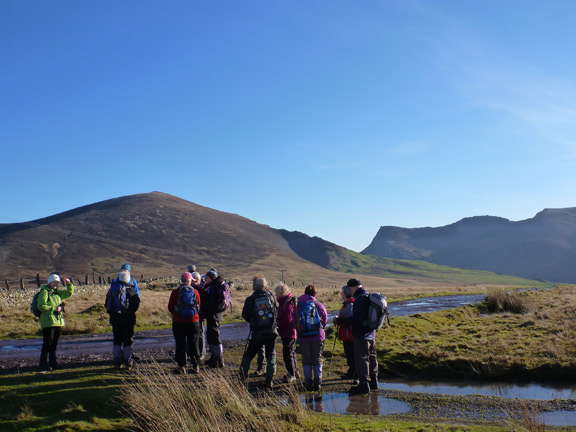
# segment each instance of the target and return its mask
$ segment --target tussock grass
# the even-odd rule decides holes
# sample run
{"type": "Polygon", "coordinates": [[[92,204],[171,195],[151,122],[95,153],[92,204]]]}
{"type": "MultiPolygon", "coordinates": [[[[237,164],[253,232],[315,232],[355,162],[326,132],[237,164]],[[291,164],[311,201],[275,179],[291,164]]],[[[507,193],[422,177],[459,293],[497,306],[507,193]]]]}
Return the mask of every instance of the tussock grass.
{"type": "Polygon", "coordinates": [[[494,288],[485,297],[485,308],[488,313],[497,313],[508,312],[518,314],[527,314],[536,310],[536,306],[533,300],[529,297],[528,293],[524,293],[512,290],[498,289],[494,288]]]}
{"type": "Polygon", "coordinates": [[[236,377],[221,371],[202,371],[200,375],[190,376],[176,375],[158,363],[151,363],[137,368],[135,376],[126,380],[121,390],[121,397],[125,404],[126,413],[132,418],[134,428],[141,431],[170,432],[178,430],[193,431],[288,431],[293,430],[304,422],[305,412],[295,392],[288,393],[287,397],[280,397],[271,393],[262,393],[256,397],[252,396],[236,377]]]}

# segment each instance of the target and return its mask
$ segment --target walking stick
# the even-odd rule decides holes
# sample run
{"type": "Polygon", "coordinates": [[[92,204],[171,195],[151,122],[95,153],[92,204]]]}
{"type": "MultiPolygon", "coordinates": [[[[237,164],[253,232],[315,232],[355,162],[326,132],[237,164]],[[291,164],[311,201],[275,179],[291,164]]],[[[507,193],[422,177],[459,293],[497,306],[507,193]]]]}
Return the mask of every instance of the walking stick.
{"type": "Polygon", "coordinates": [[[335,324],[334,341],[331,356],[327,373],[327,377],[330,377],[330,373],[333,360],[337,336],[339,329],[339,324],[335,324]]]}

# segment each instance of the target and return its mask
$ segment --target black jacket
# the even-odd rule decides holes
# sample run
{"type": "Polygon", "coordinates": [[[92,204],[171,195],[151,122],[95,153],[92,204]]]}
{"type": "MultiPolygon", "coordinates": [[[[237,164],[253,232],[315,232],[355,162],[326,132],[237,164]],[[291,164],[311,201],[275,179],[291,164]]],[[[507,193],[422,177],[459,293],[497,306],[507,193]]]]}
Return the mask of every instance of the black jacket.
{"type": "Polygon", "coordinates": [[[368,317],[368,312],[370,304],[369,294],[362,286],[356,290],[353,297],[355,298],[353,310],[353,314],[351,320],[345,320],[352,325],[352,330],[354,338],[373,340],[375,339],[376,331],[367,327],[363,323],[368,317]]]}

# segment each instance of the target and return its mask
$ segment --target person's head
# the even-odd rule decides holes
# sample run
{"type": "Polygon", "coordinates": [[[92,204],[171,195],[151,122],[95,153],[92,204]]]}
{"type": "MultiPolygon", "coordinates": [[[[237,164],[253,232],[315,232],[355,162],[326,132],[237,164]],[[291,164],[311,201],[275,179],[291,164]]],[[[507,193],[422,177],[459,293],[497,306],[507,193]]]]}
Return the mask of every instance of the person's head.
{"type": "Polygon", "coordinates": [[[182,284],[186,285],[190,285],[192,281],[193,278],[191,273],[189,272],[184,272],[181,276],[180,280],[182,284]]]}
{"type": "Polygon", "coordinates": [[[347,285],[350,289],[351,295],[353,296],[357,289],[362,288],[362,284],[361,283],[358,279],[353,278],[348,280],[347,285]]]}
{"type": "Polygon", "coordinates": [[[259,292],[264,291],[268,289],[268,285],[266,279],[262,276],[260,274],[260,277],[255,277],[253,280],[253,289],[255,292],[259,292]]]}
{"type": "Polygon", "coordinates": [[[187,269],[192,275],[196,270],[196,266],[194,265],[188,265],[187,269]]]}
{"type": "Polygon", "coordinates": [[[121,270],[118,275],[118,279],[120,282],[129,283],[130,283],[131,278],[130,273],[128,270],[121,270]]]}
{"type": "Polygon", "coordinates": [[[129,263],[125,263],[121,266],[120,270],[125,270],[131,273],[131,267],[129,263]]]}
{"type": "Polygon", "coordinates": [[[218,275],[217,271],[215,269],[211,268],[205,275],[206,279],[206,283],[208,283],[208,284],[217,279],[218,275]]]}
{"type": "Polygon", "coordinates": [[[194,286],[198,286],[201,282],[202,277],[199,272],[195,272],[197,271],[191,273],[192,277],[192,285],[194,286]]]}
{"type": "Polygon", "coordinates": [[[278,283],[275,288],[275,294],[277,298],[285,297],[286,296],[290,293],[290,289],[286,284],[282,283],[278,283]]]}
{"type": "Polygon", "coordinates": [[[311,285],[306,286],[305,290],[305,294],[315,297],[317,296],[318,290],[314,284],[309,284],[311,285]]]}
{"type": "Polygon", "coordinates": [[[57,274],[54,273],[50,274],[48,278],[47,283],[48,286],[53,289],[57,289],[60,283],[60,278],[58,274],[57,274]]]}
{"type": "Polygon", "coordinates": [[[343,301],[344,301],[351,298],[352,296],[351,288],[346,285],[344,285],[341,290],[341,297],[343,301]]]}

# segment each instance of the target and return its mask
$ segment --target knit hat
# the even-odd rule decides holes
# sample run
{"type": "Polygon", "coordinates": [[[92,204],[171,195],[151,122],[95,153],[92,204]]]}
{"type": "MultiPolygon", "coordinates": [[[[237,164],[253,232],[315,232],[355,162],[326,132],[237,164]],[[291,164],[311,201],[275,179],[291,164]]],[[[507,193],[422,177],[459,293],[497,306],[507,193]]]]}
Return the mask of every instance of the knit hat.
{"type": "Polygon", "coordinates": [[[60,283],[61,280],[58,274],[57,274],[54,273],[49,275],[47,283],[49,285],[53,282],[55,281],[59,283],[60,283]]]}
{"type": "Polygon", "coordinates": [[[351,279],[347,282],[347,286],[349,287],[353,287],[360,286],[362,285],[360,281],[354,278],[352,279],[351,279]]]}
{"type": "Polygon", "coordinates": [[[129,263],[125,263],[121,266],[120,270],[128,270],[126,271],[131,272],[131,267],[129,263]]]}
{"type": "Polygon", "coordinates": [[[213,281],[214,280],[218,277],[218,274],[216,270],[212,268],[207,272],[206,273],[206,277],[210,277],[213,281]]]}
{"type": "Polygon", "coordinates": [[[189,272],[184,272],[181,276],[181,281],[184,282],[190,282],[192,279],[192,274],[189,272]]]}
{"type": "Polygon", "coordinates": [[[119,272],[118,276],[118,280],[125,283],[130,283],[131,275],[130,277],[130,272],[127,270],[123,270],[119,272]]]}
{"type": "Polygon", "coordinates": [[[192,273],[196,271],[196,266],[194,265],[188,265],[187,269],[188,271],[188,272],[192,273]]]}

